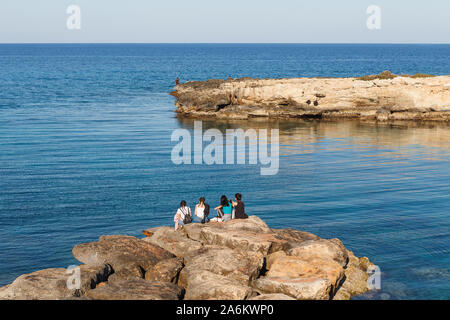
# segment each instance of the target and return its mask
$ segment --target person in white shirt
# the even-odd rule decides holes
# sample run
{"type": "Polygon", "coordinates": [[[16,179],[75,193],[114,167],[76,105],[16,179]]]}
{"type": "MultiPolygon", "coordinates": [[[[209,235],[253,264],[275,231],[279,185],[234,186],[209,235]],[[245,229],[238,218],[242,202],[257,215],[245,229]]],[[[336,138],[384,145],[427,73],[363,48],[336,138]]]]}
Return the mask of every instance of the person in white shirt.
{"type": "Polygon", "coordinates": [[[174,217],[175,229],[176,230],[178,230],[179,226],[183,226],[185,223],[185,221],[192,221],[192,215],[190,207],[188,207],[186,201],[182,200],[178,209],[174,217]]]}
{"type": "Polygon", "coordinates": [[[206,217],[205,216],[205,210],[206,206],[205,203],[205,199],[206,198],[202,197],[199,199],[199,203],[195,206],[193,221],[197,223],[202,223],[206,217]]]}

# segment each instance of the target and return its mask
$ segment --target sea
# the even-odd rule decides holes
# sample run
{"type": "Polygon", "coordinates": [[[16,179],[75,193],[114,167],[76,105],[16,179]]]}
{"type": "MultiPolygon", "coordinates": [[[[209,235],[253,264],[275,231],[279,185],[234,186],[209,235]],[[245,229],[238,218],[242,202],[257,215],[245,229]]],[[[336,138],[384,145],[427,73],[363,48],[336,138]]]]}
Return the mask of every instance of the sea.
{"type": "Polygon", "coordinates": [[[172,92],[177,77],[182,81],[235,78],[346,77],[380,73],[385,70],[398,74],[426,73],[440,75],[450,75],[450,45],[364,44],[0,44],[0,285],[6,285],[22,274],[53,267],[65,268],[78,263],[70,253],[74,245],[97,240],[102,235],[120,234],[142,237],[142,229],[163,225],[172,225],[175,212],[181,200],[186,200],[192,208],[202,195],[212,207],[218,205],[221,194],[232,198],[236,192],[242,193],[247,213],[261,217],[273,228],[293,228],[311,232],[325,238],[338,238],[358,256],[366,256],[381,269],[381,288],[353,299],[450,299],[450,123],[382,123],[358,121],[282,120],[259,119],[250,121],[204,120],[203,129],[216,128],[222,131],[232,128],[279,129],[279,169],[276,175],[261,175],[259,164],[175,164],[170,155],[176,143],[170,139],[176,129],[194,130],[194,120],[177,117],[172,92]]]}

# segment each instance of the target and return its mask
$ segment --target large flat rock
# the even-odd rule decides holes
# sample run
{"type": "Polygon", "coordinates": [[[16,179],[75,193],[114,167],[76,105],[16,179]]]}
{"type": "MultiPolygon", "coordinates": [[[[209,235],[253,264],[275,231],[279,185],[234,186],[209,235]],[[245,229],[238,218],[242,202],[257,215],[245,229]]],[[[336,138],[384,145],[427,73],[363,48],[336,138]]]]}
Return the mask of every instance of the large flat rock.
{"type": "Polygon", "coordinates": [[[161,260],[168,259],[175,257],[174,255],[160,247],[134,237],[126,236],[101,236],[98,242],[94,242],[82,244],[75,246],[72,251],[75,258],[84,264],[94,266],[107,264],[111,266],[116,274],[130,275],[131,276],[142,277],[144,272],[149,270],[161,260]]]}
{"type": "Polygon", "coordinates": [[[218,224],[224,229],[230,231],[246,231],[258,233],[270,233],[271,229],[267,225],[262,219],[256,216],[249,216],[249,219],[236,219],[229,221],[225,223],[218,224]]]}
{"type": "Polygon", "coordinates": [[[253,287],[261,292],[265,294],[283,294],[294,298],[298,300],[328,300],[332,297],[330,296],[331,288],[331,284],[328,280],[317,278],[306,278],[296,279],[285,277],[276,278],[264,277],[265,278],[260,278],[253,282],[253,287]]]}
{"type": "Polygon", "coordinates": [[[137,279],[133,280],[126,280],[116,281],[99,287],[89,291],[88,290],[87,297],[95,300],[178,300],[182,297],[183,289],[174,284],[169,282],[149,281],[142,279],[137,279]]]}
{"type": "Polygon", "coordinates": [[[182,257],[186,254],[192,251],[198,250],[202,247],[202,243],[191,239],[187,237],[186,233],[179,229],[180,230],[175,231],[174,228],[168,227],[161,227],[153,231],[153,235],[142,240],[146,242],[150,243],[165,249],[178,257],[182,257]]]}
{"type": "Polygon", "coordinates": [[[149,271],[145,273],[145,280],[156,281],[177,282],[180,271],[182,270],[184,265],[182,258],[173,258],[171,259],[163,260],[159,262],[149,271]]]}
{"type": "Polygon", "coordinates": [[[69,289],[67,283],[72,274],[64,268],[56,268],[46,269],[27,274],[22,275],[9,285],[0,289],[0,299],[11,300],[64,300],[82,296],[87,292],[97,286],[97,284],[106,280],[111,272],[111,268],[107,265],[94,267],[83,265],[80,268],[80,289],[69,289]]]}
{"type": "Polygon", "coordinates": [[[271,261],[268,272],[266,274],[267,277],[274,278],[284,278],[299,279],[318,278],[327,280],[332,284],[331,291],[333,294],[344,279],[344,268],[337,262],[331,259],[322,259],[318,258],[306,259],[302,257],[295,256],[279,255],[271,261]]]}
{"type": "Polygon", "coordinates": [[[280,242],[270,234],[261,233],[257,233],[249,231],[227,230],[219,228],[206,228],[201,231],[201,236],[205,244],[227,247],[233,249],[238,249],[246,251],[258,252],[265,255],[269,252],[274,242],[280,242]]]}
{"type": "Polygon", "coordinates": [[[360,118],[380,121],[399,120],[405,120],[450,121],[450,91],[448,85],[450,81],[450,76],[422,77],[414,77],[400,76],[385,73],[379,77],[370,77],[366,79],[350,78],[304,78],[282,79],[253,79],[249,78],[221,80],[195,81],[177,85],[171,94],[177,99],[175,103],[178,113],[186,117],[192,117],[201,118],[212,117],[220,119],[247,119],[257,117],[284,118],[314,118],[333,119],[360,118]]]}
{"type": "Polygon", "coordinates": [[[204,270],[199,270],[198,272],[191,274],[187,281],[185,299],[188,300],[243,300],[252,296],[253,290],[248,286],[244,285],[241,281],[208,271],[204,270]]]}
{"type": "Polygon", "coordinates": [[[335,261],[343,267],[347,266],[348,260],[348,255],[347,251],[343,245],[339,240],[335,239],[330,240],[322,239],[317,240],[310,240],[302,242],[294,246],[290,249],[286,251],[288,255],[301,257],[305,259],[312,259],[316,258],[325,260],[330,259],[335,261]]]}
{"type": "Polygon", "coordinates": [[[185,257],[185,266],[180,274],[179,284],[184,287],[187,287],[191,278],[200,271],[204,270],[236,280],[244,285],[248,285],[250,281],[258,277],[263,266],[264,258],[262,254],[255,252],[238,250],[234,250],[224,247],[210,246],[204,248],[185,257]]]}

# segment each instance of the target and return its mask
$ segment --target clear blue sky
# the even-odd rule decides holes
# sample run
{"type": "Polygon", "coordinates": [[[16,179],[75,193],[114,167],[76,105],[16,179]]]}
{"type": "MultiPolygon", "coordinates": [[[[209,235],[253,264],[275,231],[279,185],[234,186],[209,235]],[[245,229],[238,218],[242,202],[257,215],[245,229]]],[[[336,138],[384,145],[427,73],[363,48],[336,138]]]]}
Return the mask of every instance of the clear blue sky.
{"type": "Polygon", "coordinates": [[[0,0],[0,43],[24,43],[119,42],[145,43],[160,42],[237,42],[345,43],[450,43],[450,0],[296,0],[167,0],[163,1],[144,0],[0,0]],[[382,11],[382,30],[370,31],[366,26],[367,15],[365,9],[372,4],[378,5],[382,11]],[[66,26],[67,15],[66,8],[71,4],[79,5],[81,9],[81,30],[68,30],[66,26]]]}

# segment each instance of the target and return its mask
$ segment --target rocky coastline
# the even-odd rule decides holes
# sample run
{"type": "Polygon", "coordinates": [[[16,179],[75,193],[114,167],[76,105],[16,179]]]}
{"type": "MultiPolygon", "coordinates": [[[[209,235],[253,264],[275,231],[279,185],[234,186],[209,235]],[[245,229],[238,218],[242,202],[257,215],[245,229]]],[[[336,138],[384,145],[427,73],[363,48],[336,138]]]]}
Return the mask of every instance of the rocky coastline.
{"type": "Polygon", "coordinates": [[[75,258],[82,263],[79,267],[79,282],[76,288],[67,285],[70,275],[65,268],[46,269],[19,276],[14,282],[0,289],[0,300],[70,300],[75,299],[92,300],[311,300],[346,300],[369,290],[367,280],[369,276],[367,270],[373,266],[367,257],[358,258],[337,239],[322,239],[312,233],[290,229],[272,229],[256,215],[244,220],[234,220],[224,223],[190,224],[176,231],[171,227],[158,227],[144,230],[145,239],[130,236],[101,236],[98,241],[76,245],[72,252],[75,258]]]}
{"type": "Polygon", "coordinates": [[[175,97],[176,112],[185,117],[228,119],[246,119],[259,117],[276,118],[335,119],[359,119],[381,121],[411,120],[416,121],[450,121],[450,76],[440,76],[422,75],[408,76],[404,75],[398,76],[387,71],[378,75],[355,78],[304,78],[282,79],[256,79],[248,78],[220,80],[192,81],[177,85],[171,95],[175,97]]]}

